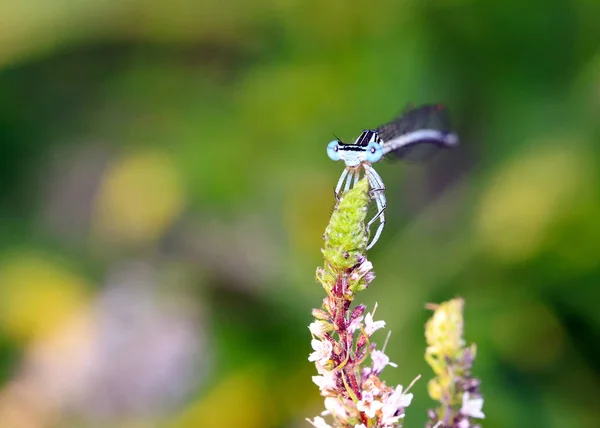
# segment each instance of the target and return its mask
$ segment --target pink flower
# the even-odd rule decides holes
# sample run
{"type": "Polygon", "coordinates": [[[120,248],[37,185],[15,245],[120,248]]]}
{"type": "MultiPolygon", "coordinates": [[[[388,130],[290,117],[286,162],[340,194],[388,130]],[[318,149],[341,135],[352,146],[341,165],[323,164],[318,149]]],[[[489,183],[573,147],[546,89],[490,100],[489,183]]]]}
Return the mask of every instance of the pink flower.
{"type": "Polygon", "coordinates": [[[399,420],[404,417],[404,409],[412,403],[413,393],[409,394],[403,393],[403,387],[399,384],[394,392],[386,397],[383,401],[384,405],[382,409],[382,415],[381,422],[384,427],[393,426],[398,423],[399,420]]]}
{"type": "Polygon", "coordinates": [[[393,367],[397,367],[397,364],[391,362],[388,356],[381,351],[377,350],[371,351],[371,358],[373,362],[373,372],[380,373],[388,365],[393,367]]]}
{"type": "Polygon", "coordinates": [[[360,316],[353,320],[352,320],[348,327],[348,330],[352,333],[354,333],[356,330],[360,329],[362,320],[363,320],[363,316],[360,316]]]}
{"type": "Polygon", "coordinates": [[[408,407],[411,403],[413,398],[413,393],[408,393],[403,392],[403,388],[402,385],[398,385],[393,394],[389,398],[394,404],[398,408],[404,408],[408,407]]]}
{"type": "Polygon", "coordinates": [[[361,258],[363,259],[358,261],[360,262],[358,268],[353,271],[350,277],[350,281],[357,281],[365,276],[365,281],[368,283],[374,279],[374,274],[372,273],[373,265],[370,261],[365,258],[361,258]]]}
{"type": "Polygon", "coordinates": [[[386,322],[384,321],[375,321],[373,320],[373,316],[377,308],[377,302],[372,313],[367,313],[366,317],[365,318],[365,333],[369,336],[370,336],[376,331],[380,329],[385,327],[386,322]]]}
{"type": "Polygon", "coordinates": [[[363,391],[363,399],[358,402],[356,406],[358,410],[365,413],[368,418],[374,418],[377,411],[383,407],[383,403],[379,400],[375,400],[372,394],[367,391],[363,391]]]}

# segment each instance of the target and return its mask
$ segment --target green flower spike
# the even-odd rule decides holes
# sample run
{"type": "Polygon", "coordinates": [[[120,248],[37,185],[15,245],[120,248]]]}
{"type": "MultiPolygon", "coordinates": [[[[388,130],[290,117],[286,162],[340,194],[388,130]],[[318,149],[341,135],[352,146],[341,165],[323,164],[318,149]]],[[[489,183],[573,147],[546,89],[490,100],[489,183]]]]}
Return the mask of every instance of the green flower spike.
{"type": "MultiPolygon", "coordinates": [[[[324,268],[317,269],[317,278],[329,295],[340,276],[363,262],[367,258],[365,257],[368,235],[365,224],[369,199],[369,185],[367,179],[362,179],[351,189],[343,194],[334,211],[324,234],[324,247],[322,251],[324,258],[324,268]]],[[[352,293],[364,289],[368,284],[361,272],[355,272],[355,275],[347,275],[348,285],[346,289],[352,293]]],[[[347,297],[352,301],[352,295],[348,293],[347,297]]]]}

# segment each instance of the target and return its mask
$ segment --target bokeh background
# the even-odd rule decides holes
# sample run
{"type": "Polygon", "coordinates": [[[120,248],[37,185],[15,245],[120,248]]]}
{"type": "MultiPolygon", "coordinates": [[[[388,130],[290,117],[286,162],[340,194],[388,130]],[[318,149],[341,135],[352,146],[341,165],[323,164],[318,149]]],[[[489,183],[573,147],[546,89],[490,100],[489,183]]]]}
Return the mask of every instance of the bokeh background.
{"type": "Polygon", "coordinates": [[[369,254],[378,276],[360,302],[379,305],[378,314],[393,331],[387,352],[400,367],[385,372],[388,382],[407,384],[421,372],[405,426],[422,427],[430,402],[425,389],[430,372],[423,359],[425,304],[462,295],[466,300],[466,336],[479,345],[475,372],[483,381],[485,427],[598,427],[600,417],[600,2],[593,0],[518,1],[448,0],[170,0],[24,0],[0,2],[0,428],[82,427],[246,427],[302,427],[323,408],[317,389],[311,382],[309,321],[324,294],[314,279],[323,232],[334,202],[332,191],[343,165],[329,161],[324,150],[334,133],[346,140],[397,115],[408,103],[441,102],[447,105],[463,145],[424,164],[383,163],[377,167],[387,186],[388,222],[381,240],[369,254]]]}

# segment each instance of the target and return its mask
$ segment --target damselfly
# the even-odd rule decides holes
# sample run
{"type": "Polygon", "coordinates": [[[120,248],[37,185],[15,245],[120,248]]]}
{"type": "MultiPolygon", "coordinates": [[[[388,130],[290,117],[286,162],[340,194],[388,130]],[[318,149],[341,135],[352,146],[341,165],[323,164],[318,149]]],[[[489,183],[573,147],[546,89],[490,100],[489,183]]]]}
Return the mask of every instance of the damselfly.
{"type": "Polygon", "coordinates": [[[338,139],[331,141],[327,147],[327,154],[334,161],[343,160],[346,166],[335,188],[335,196],[338,200],[343,187],[345,192],[358,182],[362,168],[369,183],[371,198],[375,200],[377,208],[377,214],[368,222],[367,229],[379,219],[380,223],[373,238],[366,248],[370,249],[378,240],[385,224],[385,212],[386,206],[385,187],[381,178],[372,165],[387,155],[392,155],[399,159],[414,160],[431,153],[440,148],[449,148],[458,145],[458,136],[450,131],[448,116],[444,107],[440,105],[425,105],[415,108],[409,108],[398,118],[375,129],[368,129],[363,131],[354,143],[345,143],[338,139]]]}

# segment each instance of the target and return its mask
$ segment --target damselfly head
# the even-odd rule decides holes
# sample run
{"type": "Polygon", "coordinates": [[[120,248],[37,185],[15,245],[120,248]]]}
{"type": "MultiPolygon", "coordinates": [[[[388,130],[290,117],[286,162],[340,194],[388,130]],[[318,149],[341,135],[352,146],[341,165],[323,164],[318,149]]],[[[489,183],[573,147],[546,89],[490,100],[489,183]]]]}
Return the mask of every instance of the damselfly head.
{"type": "Polygon", "coordinates": [[[372,163],[379,161],[383,155],[383,148],[377,131],[373,130],[364,130],[354,143],[344,143],[338,139],[331,141],[327,147],[327,153],[330,158],[335,161],[339,160],[343,160],[347,166],[352,168],[357,167],[364,161],[372,163]]]}

